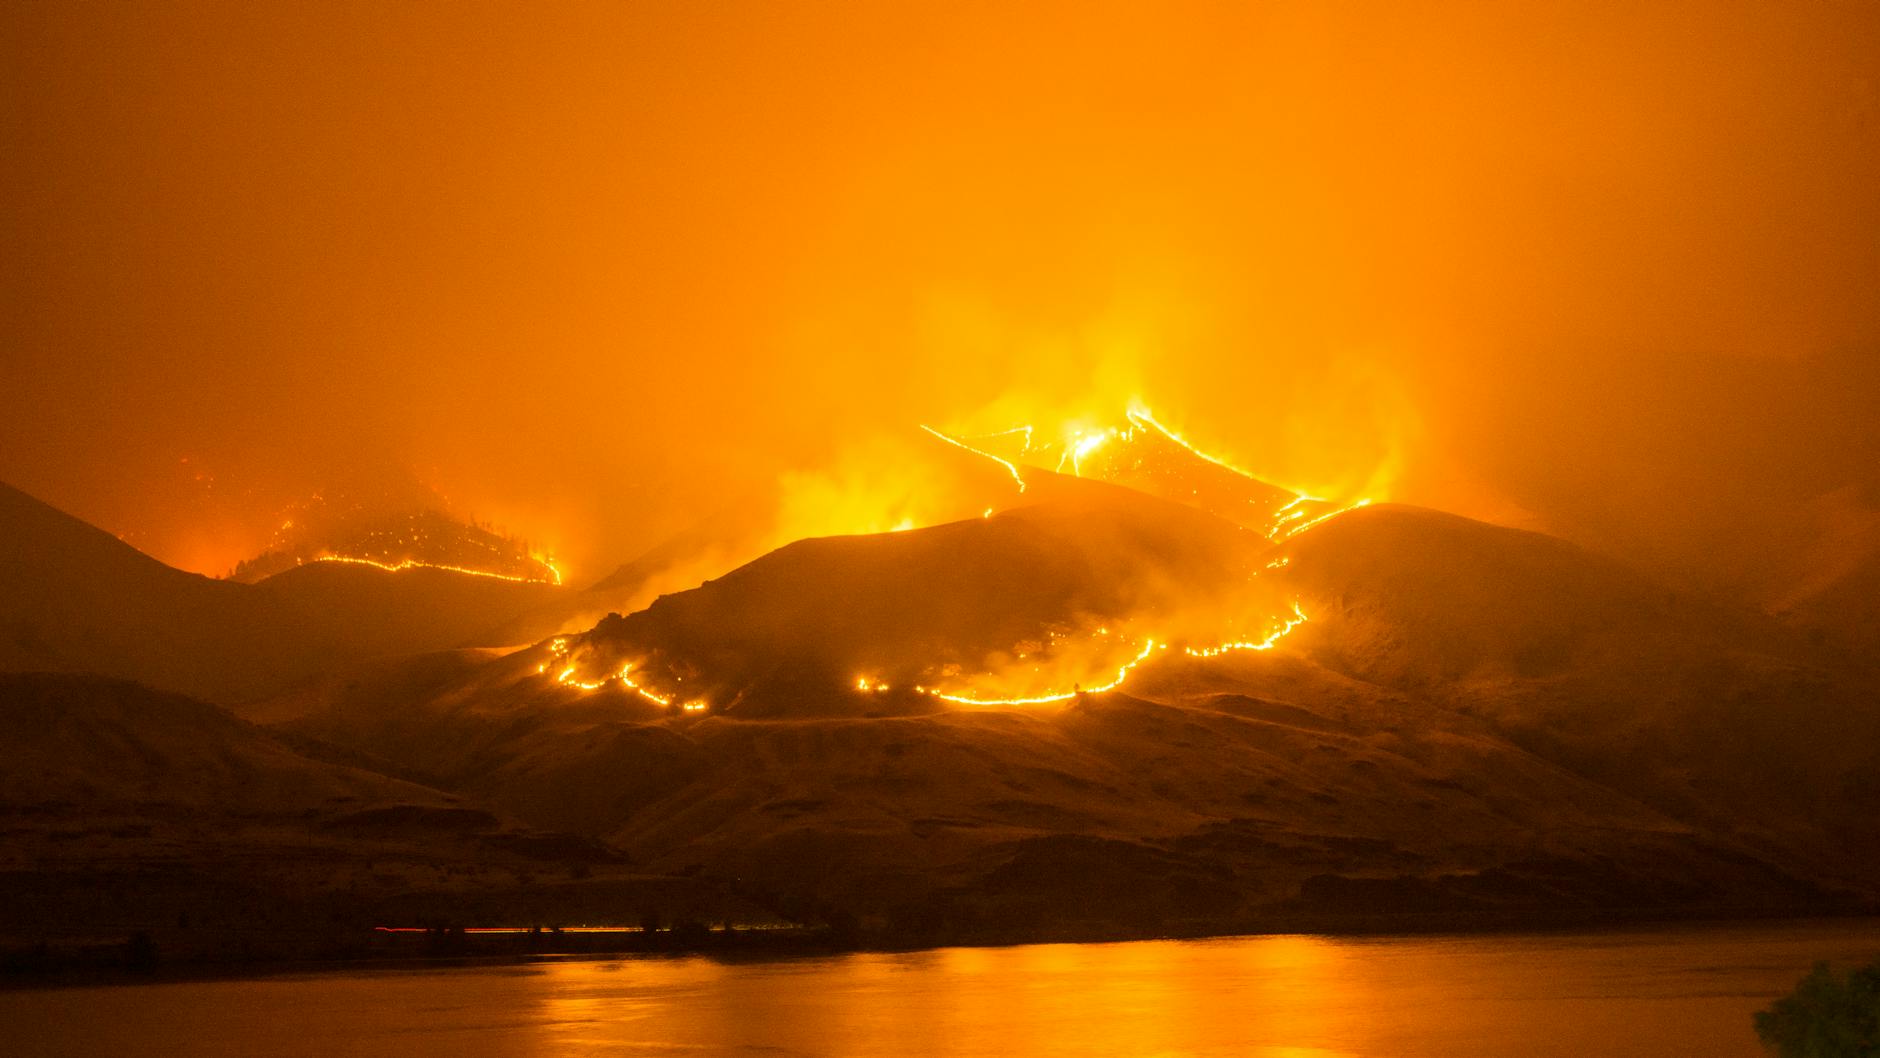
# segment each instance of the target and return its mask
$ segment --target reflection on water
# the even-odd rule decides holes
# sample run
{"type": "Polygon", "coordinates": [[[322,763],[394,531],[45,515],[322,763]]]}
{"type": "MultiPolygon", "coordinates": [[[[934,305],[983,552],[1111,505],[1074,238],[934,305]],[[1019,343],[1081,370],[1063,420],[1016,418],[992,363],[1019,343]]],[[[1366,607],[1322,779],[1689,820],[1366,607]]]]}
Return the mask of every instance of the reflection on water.
{"type": "Polygon", "coordinates": [[[1743,926],[1573,935],[1358,939],[1299,936],[866,954],[760,963],[722,963],[702,958],[551,961],[516,967],[395,971],[0,994],[8,1052],[21,1055],[352,1056],[510,1058],[575,1055],[1238,1056],[1298,1058],[1338,1056],[1759,1055],[1748,1016],[1794,983],[1815,959],[1864,960],[1880,952],[1880,922],[1743,926]]]}

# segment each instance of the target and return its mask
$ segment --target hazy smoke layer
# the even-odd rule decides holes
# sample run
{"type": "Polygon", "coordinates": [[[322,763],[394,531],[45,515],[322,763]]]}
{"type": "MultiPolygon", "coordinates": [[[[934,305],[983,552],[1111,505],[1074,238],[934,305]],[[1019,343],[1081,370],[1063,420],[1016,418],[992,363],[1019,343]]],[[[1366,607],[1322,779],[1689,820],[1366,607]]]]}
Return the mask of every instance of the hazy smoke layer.
{"type": "Polygon", "coordinates": [[[1714,581],[1766,578],[1772,551],[1819,571],[1873,546],[1879,331],[1880,16],[1865,5],[1761,5],[1714,13],[1638,4],[1531,13],[1504,5],[1148,8],[1108,11],[947,4],[831,9],[786,5],[708,17],[686,3],[469,12],[390,5],[294,10],[14,5],[1,14],[5,384],[0,386],[0,477],[115,530],[167,561],[217,573],[264,546],[282,510],[341,477],[408,472],[459,510],[551,547],[588,578],[747,495],[784,494],[779,524],[813,528],[923,422],[958,428],[1115,414],[1132,395],[1253,471],[1298,488],[1358,489],[1375,477],[1396,497],[1551,529],[1714,581]]]}

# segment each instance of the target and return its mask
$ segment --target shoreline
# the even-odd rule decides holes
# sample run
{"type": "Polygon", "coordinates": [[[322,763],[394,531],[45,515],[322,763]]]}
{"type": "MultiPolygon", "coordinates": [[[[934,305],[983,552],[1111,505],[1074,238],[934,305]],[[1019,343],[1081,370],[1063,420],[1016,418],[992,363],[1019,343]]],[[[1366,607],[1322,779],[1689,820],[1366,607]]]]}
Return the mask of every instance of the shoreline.
{"type": "MultiPolygon", "coordinates": [[[[665,930],[648,939],[645,934],[574,934],[580,937],[635,938],[636,943],[590,943],[528,948],[529,934],[442,934],[445,944],[462,944],[447,951],[421,942],[361,953],[276,958],[160,960],[138,967],[79,962],[31,968],[7,960],[0,974],[0,992],[253,980],[334,974],[514,967],[551,962],[706,957],[728,962],[763,962],[869,953],[908,953],[957,948],[998,948],[1053,944],[1101,945],[1163,941],[1203,941],[1285,936],[1309,936],[1339,939],[1623,934],[1628,932],[1682,928],[1697,931],[1762,924],[1880,923],[1880,908],[1850,909],[1755,909],[1678,912],[1614,909],[1576,913],[1527,913],[1503,915],[1407,914],[1365,916],[1295,915],[1262,929],[1042,930],[1022,935],[1007,932],[914,939],[864,931],[846,935],[827,928],[713,930],[679,937],[665,930]]],[[[118,946],[98,945],[86,950],[95,954],[118,946]]],[[[13,956],[23,949],[3,948],[0,956],[13,956]]],[[[430,942],[435,935],[419,934],[411,939],[430,942]]]]}

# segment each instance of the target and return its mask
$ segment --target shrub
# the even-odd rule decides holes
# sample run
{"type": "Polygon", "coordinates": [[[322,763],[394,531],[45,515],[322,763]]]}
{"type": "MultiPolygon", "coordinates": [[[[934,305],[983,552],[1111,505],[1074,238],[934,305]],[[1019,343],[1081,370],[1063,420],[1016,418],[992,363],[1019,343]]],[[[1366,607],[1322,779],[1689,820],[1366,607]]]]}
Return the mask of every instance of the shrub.
{"type": "Polygon", "coordinates": [[[1880,1058],[1880,959],[1840,976],[1825,963],[1818,963],[1790,994],[1754,1015],[1755,1030],[1764,1045],[1783,1058],[1880,1058]]]}

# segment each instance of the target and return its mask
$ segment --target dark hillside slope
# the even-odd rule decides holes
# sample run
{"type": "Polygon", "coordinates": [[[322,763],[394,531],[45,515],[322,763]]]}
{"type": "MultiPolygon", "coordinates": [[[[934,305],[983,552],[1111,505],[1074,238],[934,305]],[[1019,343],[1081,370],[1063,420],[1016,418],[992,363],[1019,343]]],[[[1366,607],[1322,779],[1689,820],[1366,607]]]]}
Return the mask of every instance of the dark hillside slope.
{"type": "Polygon", "coordinates": [[[832,701],[862,673],[903,689],[949,671],[970,677],[1024,657],[1045,658],[1059,642],[1068,650],[1109,628],[1126,656],[1132,637],[1212,629],[1245,613],[1261,622],[1282,605],[1255,579],[1263,538],[1210,515],[1123,490],[1085,483],[1079,496],[925,529],[879,535],[814,539],[788,545],[694,590],[661,597],[641,613],[604,620],[582,643],[603,656],[640,659],[655,679],[683,677],[686,692],[720,706],[769,715],[796,711],[810,696],[832,701]]]}
{"type": "Polygon", "coordinates": [[[390,571],[334,564],[302,567],[256,586],[212,579],[171,568],[95,528],[14,489],[0,485],[0,671],[88,672],[124,678],[224,703],[265,697],[327,669],[377,655],[453,647],[540,601],[559,589],[433,570],[390,571]]]}
{"type": "Polygon", "coordinates": [[[1284,547],[1291,561],[1277,576],[1297,591],[1312,619],[1295,644],[1335,671],[1399,692],[1412,693],[1479,714],[1519,741],[1594,776],[1699,817],[1831,821],[1870,834],[1880,751],[1880,721],[1871,674],[1762,614],[1725,608],[1670,591],[1629,569],[1552,538],[1415,508],[1387,506],[1352,511],[1316,527],[1284,547]]]}

